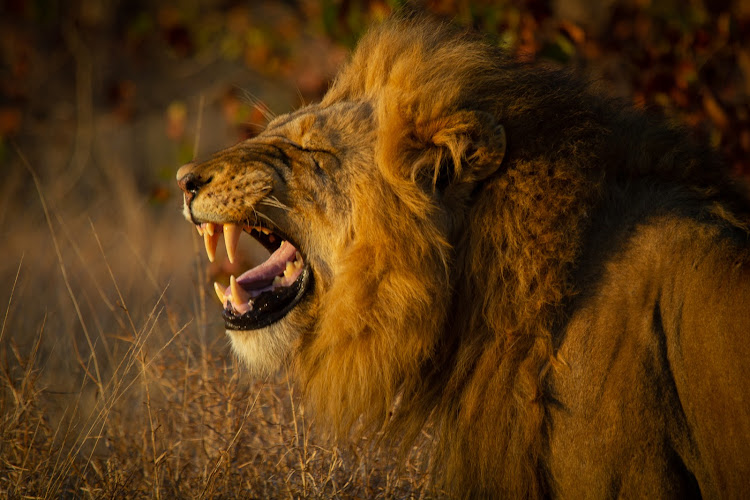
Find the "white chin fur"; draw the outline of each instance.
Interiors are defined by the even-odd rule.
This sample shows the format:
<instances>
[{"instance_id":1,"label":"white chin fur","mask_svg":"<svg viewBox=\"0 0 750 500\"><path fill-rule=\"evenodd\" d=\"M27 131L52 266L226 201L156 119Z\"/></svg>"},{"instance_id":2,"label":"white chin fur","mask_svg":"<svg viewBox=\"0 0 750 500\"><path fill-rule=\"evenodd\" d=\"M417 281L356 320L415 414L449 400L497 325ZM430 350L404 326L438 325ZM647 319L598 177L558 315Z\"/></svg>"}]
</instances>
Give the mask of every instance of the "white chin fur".
<instances>
[{"instance_id":1,"label":"white chin fur","mask_svg":"<svg viewBox=\"0 0 750 500\"><path fill-rule=\"evenodd\" d=\"M257 374L270 374L276 371L290 355L298 336L297 330L284 321L280 321L262 329L247 331L226 330L230 338L233 350L237 357L247 365L250 370Z\"/></svg>"},{"instance_id":2,"label":"white chin fur","mask_svg":"<svg viewBox=\"0 0 750 500\"><path fill-rule=\"evenodd\" d=\"M188 222L192 222L192 220L188 204L184 202L183 203L183 209L182 211L183 215Z\"/></svg>"}]
</instances>

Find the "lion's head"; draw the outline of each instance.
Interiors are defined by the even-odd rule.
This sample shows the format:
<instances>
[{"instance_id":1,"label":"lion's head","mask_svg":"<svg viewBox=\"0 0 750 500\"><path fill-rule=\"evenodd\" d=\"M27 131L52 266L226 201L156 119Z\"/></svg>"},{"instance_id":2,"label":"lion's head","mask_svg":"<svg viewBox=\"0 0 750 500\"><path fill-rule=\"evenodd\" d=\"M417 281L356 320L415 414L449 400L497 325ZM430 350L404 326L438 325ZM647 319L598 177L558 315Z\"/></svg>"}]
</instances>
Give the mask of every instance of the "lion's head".
<instances>
[{"instance_id":1,"label":"lion's head","mask_svg":"<svg viewBox=\"0 0 750 500\"><path fill-rule=\"evenodd\" d=\"M260 135L221 152L205 162L183 166L177 176L185 195L185 217L200 227L211 259L222 233L231 260L242 231L256 238L271 252L268 260L232 279L230 287L215 286L224 307L224 320L235 352L254 370L272 370L291 359L320 405L338 415L337 422L350 423L362 414L381 424L397 393L407 384L419 384L421 367L436 351L455 289L455 248L461 239L470 197L481 181L500 168L505 150L505 131L480 99L472 102L455 84L467 70L464 58L475 42L435 45L441 34L423 30L410 39L394 35L393 27L369 35L322 102L274 119ZM482 66L485 55L478 51L473 65Z\"/></svg>"}]
</instances>

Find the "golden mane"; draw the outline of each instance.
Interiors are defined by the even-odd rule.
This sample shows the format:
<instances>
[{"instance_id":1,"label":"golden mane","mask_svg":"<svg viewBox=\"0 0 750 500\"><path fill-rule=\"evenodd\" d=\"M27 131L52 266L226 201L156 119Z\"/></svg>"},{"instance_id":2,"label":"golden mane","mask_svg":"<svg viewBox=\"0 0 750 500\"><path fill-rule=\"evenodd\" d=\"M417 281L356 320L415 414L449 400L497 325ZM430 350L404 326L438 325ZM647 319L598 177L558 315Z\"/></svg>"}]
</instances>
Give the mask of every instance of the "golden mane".
<instances>
[{"instance_id":1,"label":"golden mane","mask_svg":"<svg viewBox=\"0 0 750 500\"><path fill-rule=\"evenodd\" d=\"M377 121L376 160L379 176L375 184L360 185L353 194L356 235L330 296L337 299L321 306L318 328L305 342L298 366L311 404L343 433L364 418L364 430L381 429L407 446L431 416L435 418L439 474L458 492L514 497L539 497L549 492L542 457L547 437L545 380L550 369L565 363L554 355L564 311L577 292L570 276L582 252L589 213L602 195L603 167L617 169L612 175L650 175L667 183L727 185L723 173L706 150L686 145L679 131L647 122L628 110L613 114L609 101L590 94L586 86L561 71L533 69L509 60L501 51L453 27L418 18L387 21L366 36L321 103L325 107L344 100L371 102ZM450 160L453 180L467 188L453 187L443 200L452 210L441 213L422 179L437 183L439 169ZM613 138L612 130L624 130L645 149L637 154ZM493 146L490 126L507 130L508 149ZM475 182L483 181L483 189L475 196L469 191Z\"/></svg>"},{"instance_id":2,"label":"golden mane","mask_svg":"<svg viewBox=\"0 0 750 500\"><path fill-rule=\"evenodd\" d=\"M431 414L435 414L447 478L461 492L479 485L514 496L538 496L536 476L544 432L541 382L554 357L551 331L568 290L567 269L577 256L582 227L578 220L588 207L585 194L593 192L592 182L577 165L558 165L555 175L540 181L536 164L518 159L509 175L489 181L484 194L471 208L466 204L467 193L453 193L454 212L448 220L437 211L432 197L420 186L418 169L428 169L430 179L448 155L455 165L454 176L467 184L498 169L502 156L484 152L487 162L466 155L481 137L471 130L468 138L451 133L451 118L462 112L461 124L469 113L486 113L507 126L504 116L524 110L503 109L503 89L513 84L505 79L503 65L511 65L499 51L449 26L413 20L387 23L367 36L324 99L323 106L342 100L368 100L375 106L378 126L376 156L382 184L362 186L354 195L357 237L331 294L337 301L322 306L319 326L299 364L310 400L320 413L328 416L345 431L362 416L368 429L383 427L390 435L415 437ZM557 138L557 154L575 146L574 130ZM402 394L393 416L389 416L397 394Z\"/></svg>"}]
</instances>

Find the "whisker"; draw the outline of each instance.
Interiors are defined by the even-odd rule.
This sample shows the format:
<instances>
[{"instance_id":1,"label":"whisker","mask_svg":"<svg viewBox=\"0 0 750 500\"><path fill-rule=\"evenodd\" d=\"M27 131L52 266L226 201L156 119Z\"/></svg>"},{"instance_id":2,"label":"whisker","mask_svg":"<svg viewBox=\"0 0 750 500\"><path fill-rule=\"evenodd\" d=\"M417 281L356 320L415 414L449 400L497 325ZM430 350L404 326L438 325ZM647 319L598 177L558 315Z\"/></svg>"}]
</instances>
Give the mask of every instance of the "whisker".
<instances>
[{"instance_id":1,"label":"whisker","mask_svg":"<svg viewBox=\"0 0 750 500\"><path fill-rule=\"evenodd\" d=\"M276 118L276 114L272 112L270 108L261 100L253 94L245 89L241 89L244 99L248 101L256 107L261 113L268 123L269 122Z\"/></svg>"},{"instance_id":2,"label":"whisker","mask_svg":"<svg viewBox=\"0 0 750 500\"><path fill-rule=\"evenodd\" d=\"M253 223L249 225L253 226L257 226L259 223L259 216L257 211L253 207Z\"/></svg>"},{"instance_id":3,"label":"whisker","mask_svg":"<svg viewBox=\"0 0 750 500\"><path fill-rule=\"evenodd\" d=\"M277 203L279 207L283 208L286 210L290 210L290 208L286 205L278 200L278 198L274 196L269 196L268 199L272 200L276 203Z\"/></svg>"},{"instance_id":4,"label":"whisker","mask_svg":"<svg viewBox=\"0 0 750 500\"><path fill-rule=\"evenodd\" d=\"M290 211L289 207L281 202L275 197L268 197L263 199L258 202L259 205L266 205L272 207L281 209L286 211Z\"/></svg>"}]
</instances>

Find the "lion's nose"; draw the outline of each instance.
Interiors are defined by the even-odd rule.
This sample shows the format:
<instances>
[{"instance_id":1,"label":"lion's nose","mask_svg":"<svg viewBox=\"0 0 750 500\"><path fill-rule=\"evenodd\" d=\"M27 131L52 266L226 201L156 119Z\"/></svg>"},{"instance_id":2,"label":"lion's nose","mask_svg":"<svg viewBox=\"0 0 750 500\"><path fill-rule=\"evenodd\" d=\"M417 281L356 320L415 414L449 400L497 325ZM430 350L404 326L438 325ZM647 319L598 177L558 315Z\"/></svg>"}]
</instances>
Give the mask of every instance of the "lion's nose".
<instances>
[{"instance_id":1,"label":"lion's nose","mask_svg":"<svg viewBox=\"0 0 750 500\"><path fill-rule=\"evenodd\" d=\"M176 178L178 182L188 175L196 166L196 162L190 162L185 164L179 168L176 174Z\"/></svg>"},{"instance_id":2,"label":"lion's nose","mask_svg":"<svg viewBox=\"0 0 750 500\"><path fill-rule=\"evenodd\" d=\"M204 179L190 171L194 164L188 164L181 167L177 172L178 186L185 192L185 201L188 205L201 187L207 183L210 179Z\"/></svg>"}]
</instances>

